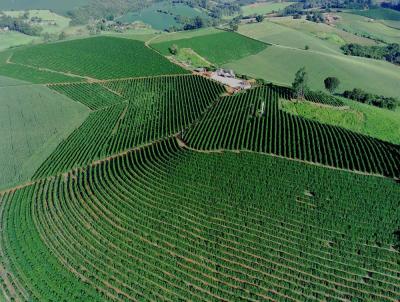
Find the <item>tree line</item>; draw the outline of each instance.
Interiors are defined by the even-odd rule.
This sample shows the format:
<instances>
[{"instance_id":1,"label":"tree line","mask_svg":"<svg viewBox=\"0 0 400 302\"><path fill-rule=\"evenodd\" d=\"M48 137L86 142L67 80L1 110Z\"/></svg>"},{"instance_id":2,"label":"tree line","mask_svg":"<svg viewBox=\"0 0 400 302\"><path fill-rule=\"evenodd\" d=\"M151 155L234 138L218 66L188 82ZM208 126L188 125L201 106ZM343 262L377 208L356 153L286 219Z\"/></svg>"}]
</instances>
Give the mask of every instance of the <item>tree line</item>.
<instances>
[{"instance_id":1,"label":"tree line","mask_svg":"<svg viewBox=\"0 0 400 302\"><path fill-rule=\"evenodd\" d=\"M364 46L359 44L351 43L349 44L344 44L341 48L344 54L348 55L364 57L376 59L381 60L385 60L391 63L400 64L400 45L396 43L392 43L385 46Z\"/></svg>"},{"instance_id":2,"label":"tree line","mask_svg":"<svg viewBox=\"0 0 400 302\"><path fill-rule=\"evenodd\" d=\"M353 90L346 90L341 94L337 94L339 95L352 100L385 109L392 110L396 110L397 106L399 106L399 101L397 98L378 95L370 93L358 88L354 88ZM296 97L301 100L304 99L306 94L310 89L308 85L308 74L304 66L296 72L294 80L292 84L292 88L294 92ZM329 93L334 94L340 85L340 80L336 77L327 77L324 81L325 88Z\"/></svg>"}]
</instances>

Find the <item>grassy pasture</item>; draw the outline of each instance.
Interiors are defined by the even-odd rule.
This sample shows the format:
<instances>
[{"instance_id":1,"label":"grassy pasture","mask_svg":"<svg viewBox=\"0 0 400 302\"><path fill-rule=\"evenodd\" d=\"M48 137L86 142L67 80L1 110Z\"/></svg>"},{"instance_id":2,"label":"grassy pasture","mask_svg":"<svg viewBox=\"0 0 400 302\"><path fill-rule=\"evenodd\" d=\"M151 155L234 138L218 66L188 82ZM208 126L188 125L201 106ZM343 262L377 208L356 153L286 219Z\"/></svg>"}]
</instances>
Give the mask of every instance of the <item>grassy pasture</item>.
<instances>
[{"instance_id":1,"label":"grassy pasture","mask_svg":"<svg viewBox=\"0 0 400 302\"><path fill-rule=\"evenodd\" d=\"M382 8L376 8L378 9L358 10L354 10L349 12L351 13L373 19L383 20L400 21L400 12L392 9Z\"/></svg>"},{"instance_id":2,"label":"grassy pasture","mask_svg":"<svg viewBox=\"0 0 400 302\"><path fill-rule=\"evenodd\" d=\"M257 14L267 14L278 11L282 10L286 7L292 4L294 2L258 2L260 3L256 3L248 5L242 7L242 12L244 16L247 16Z\"/></svg>"},{"instance_id":3,"label":"grassy pasture","mask_svg":"<svg viewBox=\"0 0 400 302\"><path fill-rule=\"evenodd\" d=\"M269 43L291 47L293 48L304 49L307 44L311 50L327 53L340 53L340 45L327 42L329 41L324 41L308 33L301 31L273 22L267 20L261 23L249 24L240 26L239 31L241 34L264 42Z\"/></svg>"},{"instance_id":4,"label":"grassy pasture","mask_svg":"<svg viewBox=\"0 0 400 302\"><path fill-rule=\"evenodd\" d=\"M38 9L36 10L42 9L46 9L62 13L64 13L73 8L87 4L91 0L67 0L69 1L61 0L2 0L0 3L0 10L21 10Z\"/></svg>"},{"instance_id":5,"label":"grassy pasture","mask_svg":"<svg viewBox=\"0 0 400 302\"><path fill-rule=\"evenodd\" d=\"M10 31L8 32L0 32L0 51L2 51L8 48L18 46L29 44L35 41L39 40L39 38L37 37L29 36L18 32Z\"/></svg>"},{"instance_id":6,"label":"grassy pasture","mask_svg":"<svg viewBox=\"0 0 400 302\"><path fill-rule=\"evenodd\" d=\"M36 17L43 19L41 22L35 23L35 25L40 25L43 29L42 34L46 33L53 34L57 34L69 27L70 19L66 17L57 14L51 11L47 10L22 10L18 11L5 11L4 13L11 16L16 17L22 16L25 12L29 12L29 18Z\"/></svg>"},{"instance_id":7,"label":"grassy pasture","mask_svg":"<svg viewBox=\"0 0 400 302\"><path fill-rule=\"evenodd\" d=\"M47 158L60 142L68 136L68 134L84 120L88 114L88 110L83 105L73 102L69 99L50 90L50 89L40 86L19 86L15 87L0 87L0 137L2 137L3 142L0 147L0 189L19 182L28 180L43 161ZM10 84L10 81L6 80L6 84Z\"/></svg>"},{"instance_id":8,"label":"grassy pasture","mask_svg":"<svg viewBox=\"0 0 400 302\"><path fill-rule=\"evenodd\" d=\"M400 144L400 112L395 112L359 103L349 100L341 98L345 105L349 106L349 109L345 109L332 107L325 107L314 103L306 102L281 101L281 105L283 110L289 113L297 115L323 123L341 127L363 134L396 144Z\"/></svg>"},{"instance_id":9,"label":"grassy pasture","mask_svg":"<svg viewBox=\"0 0 400 302\"><path fill-rule=\"evenodd\" d=\"M291 85L296 71L301 67L305 66L309 75L309 84L312 89L319 90L324 90L323 79L329 76L335 76L339 78L341 82L340 91L347 89L360 88L370 92L390 96L399 97L399 89L400 73L397 66L383 61L371 60L363 58L350 57L342 55L330 55L317 52L313 52L274 46L272 46L259 53L224 65L225 67L233 69L240 73L282 84Z\"/></svg>"},{"instance_id":10,"label":"grassy pasture","mask_svg":"<svg viewBox=\"0 0 400 302\"><path fill-rule=\"evenodd\" d=\"M166 1L162 2L156 3L149 7L144 9L139 12L130 12L116 20L126 23L132 23L138 21L140 21L151 26L154 29L159 30L163 30L168 29L173 26L174 26L179 28L183 26L177 22L174 17L179 15L184 17L193 18L197 16L204 18L208 18L207 14L197 9L193 8L181 3L172 4Z\"/></svg>"},{"instance_id":11,"label":"grassy pasture","mask_svg":"<svg viewBox=\"0 0 400 302\"><path fill-rule=\"evenodd\" d=\"M306 34L310 34L315 37L330 43L337 47L339 45L347 43L355 43L363 45L376 45L376 43L372 40L344 31L333 26L330 26L324 23L317 23L305 20L306 19L294 19L291 17L277 17L269 19L269 20L280 25L286 26L295 30Z\"/></svg>"},{"instance_id":12,"label":"grassy pasture","mask_svg":"<svg viewBox=\"0 0 400 302\"><path fill-rule=\"evenodd\" d=\"M201 56L213 63L218 65L234 61L247 56L256 54L268 47L267 45L261 42L253 40L233 32L220 31L214 34L210 34L177 40L162 42L161 43L157 41L151 44L151 46L164 55L169 55L169 51L168 48L173 44L177 45L180 48L190 48L192 49Z\"/></svg>"},{"instance_id":13,"label":"grassy pasture","mask_svg":"<svg viewBox=\"0 0 400 302\"><path fill-rule=\"evenodd\" d=\"M134 40L103 36L93 38L74 40L63 42L43 45L39 45L16 50L12 58L12 62L26 64L40 68L46 68L61 72L74 74L82 76L100 79L106 79L147 76L152 76L166 74L182 74L187 72L181 68L171 63L166 59L145 46L143 42Z\"/></svg>"},{"instance_id":14,"label":"grassy pasture","mask_svg":"<svg viewBox=\"0 0 400 302\"><path fill-rule=\"evenodd\" d=\"M376 20L370 20L369 18L349 13L338 13L337 15L341 18L336 22L336 26L349 32L370 37L377 39L382 40L388 43L400 43L400 30L386 25L382 21Z\"/></svg>"}]
</instances>

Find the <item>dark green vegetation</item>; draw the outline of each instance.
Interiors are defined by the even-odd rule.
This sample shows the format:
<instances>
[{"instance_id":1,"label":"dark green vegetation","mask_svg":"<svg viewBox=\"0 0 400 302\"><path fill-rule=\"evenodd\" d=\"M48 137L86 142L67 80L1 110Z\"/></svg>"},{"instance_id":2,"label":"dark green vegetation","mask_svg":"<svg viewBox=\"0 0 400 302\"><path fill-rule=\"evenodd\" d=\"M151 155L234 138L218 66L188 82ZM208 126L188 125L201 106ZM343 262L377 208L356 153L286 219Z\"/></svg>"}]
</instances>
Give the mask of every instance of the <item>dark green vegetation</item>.
<instances>
[{"instance_id":1,"label":"dark green vegetation","mask_svg":"<svg viewBox=\"0 0 400 302\"><path fill-rule=\"evenodd\" d=\"M70 83L72 84L50 85L49 87L60 93L65 95L72 99L85 105L91 109L96 110L116 104L124 101L124 98L112 91L107 88L101 84L97 83Z\"/></svg>"},{"instance_id":2,"label":"dark green vegetation","mask_svg":"<svg viewBox=\"0 0 400 302\"><path fill-rule=\"evenodd\" d=\"M382 8L374 8L376 9L360 10L355 10L351 11L351 13L359 15L373 19L383 20L387 20L400 21L400 12L392 9Z\"/></svg>"},{"instance_id":3,"label":"dark green vegetation","mask_svg":"<svg viewBox=\"0 0 400 302\"><path fill-rule=\"evenodd\" d=\"M342 51L347 55L359 56L364 57L376 59L383 60L396 64L400 64L400 44L392 43L385 46L363 46L358 44L354 44L346 44L341 47Z\"/></svg>"},{"instance_id":4,"label":"dark green vegetation","mask_svg":"<svg viewBox=\"0 0 400 302\"><path fill-rule=\"evenodd\" d=\"M84 4L88 3L91 0L67 0L69 1L61 0L0 0L0 10L17 10L40 9L50 9L50 10L62 13Z\"/></svg>"},{"instance_id":5,"label":"dark green vegetation","mask_svg":"<svg viewBox=\"0 0 400 302\"><path fill-rule=\"evenodd\" d=\"M236 301L240 300L313 301L348 299L379 301L395 301L400 291L397 274L399 270L398 253L388 248L396 242L393 233L399 222L399 186L390 180L331 170L258 154L240 153L203 154L180 148L173 138L84 169L38 183L15 193L4 195L0 203L5 230L2 240L3 250L13 269L20 273L16 275L30 291L19 293L38 301L44 299L77 301L85 297L95 300L100 296L113 300L213 300ZM36 268L47 283L37 281ZM73 283L72 274L83 283ZM63 286L56 287L63 280Z\"/></svg>"},{"instance_id":6,"label":"dark green vegetation","mask_svg":"<svg viewBox=\"0 0 400 302\"><path fill-rule=\"evenodd\" d=\"M0 146L0 190L29 180L40 165L69 134L85 120L88 115L88 110L83 105L72 102L67 98L41 86L31 86L27 83L9 80L0 82L0 136L3 142Z\"/></svg>"},{"instance_id":7,"label":"dark green vegetation","mask_svg":"<svg viewBox=\"0 0 400 302\"><path fill-rule=\"evenodd\" d=\"M335 97L319 91L307 91L305 94L305 99L308 101L321 104L332 106L344 106L344 104L342 101Z\"/></svg>"},{"instance_id":8,"label":"dark green vegetation","mask_svg":"<svg viewBox=\"0 0 400 302\"><path fill-rule=\"evenodd\" d=\"M5 52L0 52L0 75L10 77L21 80L37 84L48 83L60 83L78 81L81 79L63 74L51 72L44 70L36 68L25 66L11 62L12 55L12 51Z\"/></svg>"},{"instance_id":9,"label":"dark green vegetation","mask_svg":"<svg viewBox=\"0 0 400 302\"><path fill-rule=\"evenodd\" d=\"M293 102L293 89L270 85L262 86L231 96L218 83L201 76L189 75L140 42L111 38L93 38L12 50L4 59L4 64L60 76L77 75L73 83L47 83L51 94L67 99L71 105L91 111L87 119L54 148L52 154L39 153L44 159L34 162L39 167L29 181L0 192L0 300L21 301L328 301L397 301L400 294L398 235L400 220L400 146L286 113L278 107L284 102ZM220 62L258 51L264 44L230 32L205 36L213 47L201 55L215 56ZM304 88L304 103L340 111L348 101ZM12 86L16 89L48 88L0 77L0 86ZM34 118L16 109L15 119L20 119L24 127L35 129ZM1 129L12 117L7 114L6 118L0 119ZM196 33L186 31L185 35L197 38ZM395 111L381 110L394 115Z\"/></svg>"},{"instance_id":10,"label":"dark green vegetation","mask_svg":"<svg viewBox=\"0 0 400 302\"><path fill-rule=\"evenodd\" d=\"M220 31L222 32L209 34L201 36L196 36L189 39L183 39L150 44L153 48L165 55L169 55L169 49L172 44L176 45L180 48L189 48L193 50L201 56L205 58L209 61L219 65L234 61L247 56L255 54L267 48L267 44L243 36L233 32L225 31Z\"/></svg>"},{"instance_id":11,"label":"dark green vegetation","mask_svg":"<svg viewBox=\"0 0 400 302\"><path fill-rule=\"evenodd\" d=\"M37 36L41 33L42 29L41 27L37 26L33 26L26 22L24 18L25 17L15 17L4 15L3 16L0 10L0 28L4 28L6 27L11 31L16 31L26 35Z\"/></svg>"},{"instance_id":12,"label":"dark green vegetation","mask_svg":"<svg viewBox=\"0 0 400 302\"><path fill-rule=\"evenodd\" d=\"M396 110L396 109L399 105L399 100L395 98L382 96L371 94L366 92L361 89L354 89L350 91L348 90L344 91L343 96L349 99L359 102L382 108L385 108L391 110Z\"/></svg>"},{"instance_id":13,"label":"dark green vegetation","mask_svg":"<svg viewBox=\"0 0 400 302\"><path fill-rule=\"evenodd\" d=\"M322 124L288 114L280 110L278 100L280 98L287 99L291 97L288 89L270 86L260 88L232 97L225 97L210 111L203 116L201 121L184 133L183 138L191 147L203 150L218 150L222 149L235 150L247 150L272 154L344 169L354 170L368 173L381 174L392 177L400 177L400 147L395 145L350 132L340 128Z\"/></svg>"},{"instance_id":14,"label":"dark green vegetation","mask_svg":"<svg viewBox=\"0 0 400 302\"><path fill-rule=\"evenodd\" d=\"M166 59L146 47L143 42L133 40L108 37L98 37L82 40L75 40L57 43L27 47L21 49L15 50L12 58L12 62L23 64L40 68L46 68L61 72L75 74L82 76L99 79L107 79L131 77L163 75L164 74L182 74L187 72L181 68L171 63Z\"/></svg>"},{"instance_id":15,"label":"dark green vegetation","mask_svg":"<svg viewBox=\"0 0 400 302\"><path fill-rule=\"evenodd\" d=\"M219 96L224 91L223 87L198 76L176 76L114 81L106 82L102 84L127 101L92 113L86 121L63 142L35 173L34 178L40 178L67 171L113 154L137 147L168 136L174 135L186 128L197 119ZM88 101L88 96L92 97L94 102L101 100L104 90L100 90L98 84L84 85L87 90L73 96L74 99L86 104L93 105L92 101ZM96 108L105 107L105 103L100 104L94 103ZM69 93L62 85L60 91ZM92 89L89 93L85 91Z\"/></svg>"},{"instance_id":16,"label":"dark green vegetation","mask_svg":"<svg viewBox=\"0 0 400 302\"><path fill-rule=\"evenodd\" d=\"M206 12L189 6L183 3L171 3L167 1L160 2L136 12L131 12L117 19L117 21L124 23L130 23L138 21L151 25L152 28L160 30L183 29L184 25L191 22L195 17L202 17L205 21L208 17Z\"/></svg>"}]
</instances>

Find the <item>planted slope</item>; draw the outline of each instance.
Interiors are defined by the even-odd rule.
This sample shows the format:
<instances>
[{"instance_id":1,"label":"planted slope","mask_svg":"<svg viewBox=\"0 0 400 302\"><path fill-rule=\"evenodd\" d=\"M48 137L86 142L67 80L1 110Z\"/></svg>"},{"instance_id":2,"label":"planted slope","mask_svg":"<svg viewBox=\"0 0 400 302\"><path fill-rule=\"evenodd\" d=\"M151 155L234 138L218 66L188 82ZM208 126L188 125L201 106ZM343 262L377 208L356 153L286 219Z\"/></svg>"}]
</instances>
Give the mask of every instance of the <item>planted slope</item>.
<instances>
[{"instance_id":1,"label":"planted slope","mask_svg":"<svg viewBox=\"0 0 400 302\"><path fill-rule=\"evenodd\" d=\"M180 149L173 138L65 176L53 178L25 192L23 198L6 201L5 221L15 221L15 225L6 224L7 259L13 259L12 271L16 268L30 276L29 268L22 265L26 256L35 264L43 257L35 257L36 249L23 249L28 254L20 258L16 257L20 247L25 248L29 237L11 237L15 229L25 229L17 223L26 216L19 213L31 213L28 217L36 222L34 231L42 235L43 244L65 264L65 268L87 278L87 285L107 294L112 300L193 300L312 301L356 299L362 301L395 301L400 294L398 252L390 248L394 241L393 234L399 223L399 187L390 180L331 170L253 153L204 154ZM27 289L46 288L48 282L55 283L51 269L40 284L36 279L18 279ZM72 302L79 299L66 290L62 296L51 296L54 292L44 292L53 300L65 299ZM32 298L41 300L36 291L32 290ZM79 298L87 298L87 292L82 291Z\"/></svg>"},{"instance_id":2,"label":"planted slope","mask_svg":"<svg viewBox=\"0 0 400 302\"><path fill-rule=\"evenodd\" d=\"M17 64L9 63L12 57L13 53L12 51L7 51L3 52L0 52L0 75L37 84L50 83L76 82L81 80L80 78L52 72L47 71L21 65Z\"/></svg>"},{"instance_id":3,"label":"planted slope","mask_svg":"<svg viewBox=\"0 0 400 302\"><path fill-rule=\"evenodd\" d=\"M75 103L66 97L58 94L45 87L37 86L27 86L22 82L14 82L8 81L4 84L12 86L6 87L0 87L0 136L2 140L0 147L0 189L14 185L19 182L28 181L41 164L71 132L83 122L88 115L88 110L83 105Z\"/></svg>"},{"instance_id":4,"label":"planted slope","mask_svg":"<svg viewBox=\"0 0 400 302\"><path fill-rule=\"evenodd\" d=\"M188 130L182 137L191 147L202 150L217 150L221 149L236 150L249 150L258 152L269 153L338 168L383 175L390 177L400 177L400 146L388 143L366 136L354 133L343 128L326 125L286 113L279 109L278 98L288 98L288 89L275 86L267 86L248 91L233 97L225 97L215 107L202 117L201 121ZM261 111L264 103L264 112Z\"/></svg>"},{"instance_id":5,"label":"planted slope","mask_svg":"<svg viewBox=\"0 0 400 302\"><path fill-rule=\"evenodd\" d=\"M108 79L159 75L168 74L180 74L187 73L184 69L171 63L166 59L145 46L143 42L134 40L125 39L110 37L98 37L94 38L82 39L67 41L65 42L34 46L15 51L11 61L38 67L46 68L61 72L70 73L97 79Z\"/></svg>"},{"instance_id":6,"label":"planted slope","mask_svg":"<svg viewBox=\"0 0 400 302\"><path fill-rule=\"evenodd\" d=\"M246 37L233 32L223 31L210 34L177 40L174 38L170 41L151 44L151 46L160 52L165 55L170 55L169 48L172 45L176 45L180 48L191 48L197 53L211 62L218 65L223 64L240 59L247 56L253 55L267 48L267 44Z\"/></svg>"},{"instance_id":7,"label":"planted slope","mask_svg":"<svg viewBox=\"0 0 400 302\"><path fill-rule=\"evenodd\" d=\"M87 164L94 160L98 159L152 142L159 139L176 134L198 119L203 112L215 101L224 90L222 86L199 76L176 76L172 77L163 77L127 80L110 81L102 84L128 101L92 113L87 121L56 149L35 174L35 179L66 171L72 168Z\"/></svg>"},{"instance_id":8,"label":"planted slope","mask_svg":"<svg viewBox=\"0 0 400 302\"><path fill-rule=\"evenodd\" d=\"M50 85L49 87L54 90L60 93L64 94L72 99L85 105L91 109L96 110L123 102L125 98L123 98L114 92L109 90L102 85L98 83L71 83L73 84Z\"/></svg>"}]
</instances>

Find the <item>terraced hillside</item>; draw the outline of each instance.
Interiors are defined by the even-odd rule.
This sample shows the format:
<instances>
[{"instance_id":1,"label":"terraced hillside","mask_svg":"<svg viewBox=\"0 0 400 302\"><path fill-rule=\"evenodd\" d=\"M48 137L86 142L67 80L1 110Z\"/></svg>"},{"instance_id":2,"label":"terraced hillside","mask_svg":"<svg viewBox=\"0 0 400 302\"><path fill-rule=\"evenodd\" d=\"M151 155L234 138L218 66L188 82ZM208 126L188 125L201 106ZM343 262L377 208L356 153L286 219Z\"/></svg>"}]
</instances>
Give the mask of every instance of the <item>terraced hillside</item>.
<instances>
[{"instance_id":1,"label":"terraced hillside","mask_svg":"<svg viewBox=\"0 0 400 302\"><path fill-rule=\"evenodd\" d=\"M15 50L10 60L14 63L40 68L44 68L67 74L98 79L108 79L123 78L145 76L153 76L167 74L183 74L187 72L178 66L170 63L168 60L147 48L144 43L140 41L110 37L96 37L91 39L74 40L58 43L38 45Z\"/></svg>"},{"instance_id":2,"label":"terraced hillside","mask_svg":"<svg viewBox=\"0 0 400 302\"><path fill-rule=\"evenodd\" d=\"M76 301L85 297L95 300L128 300L259 301L264 300L279 301L364 300L395 301L400 293L398 253L390 247L393 242L392 233L399 223L399 186L390 180L331 170L253 153L199 153L180 148L175 139L171 138L152 145L62 176L42 181L13 193L3 195L1 201L1 216L5 226L1 239L4 266L16 274L7 276L16 285L15 296L42 300L46 299ZM43 255L49 259L44 266Z\"/></svg>"},{"instance_id":3,"label":"terraced hillside","mask_svg":"<svg viewBox=\"0 0 400 302\"><path fill-rule=\"evenodd\" d=\"M247 150L272 154L335 167L369 173L380 174L392 177L400 177L400 146L356 134L339 127L329 126L288 114L279 109L279 98L288 98L289 94L287 89L274 86L267 86L231 97L226 97L221 100L193 127L183 135L184 140L188 142L191 147L203 150L219 150L223 149L236 150Z\"/></svg>"},{"instance_id":4,"label":"terraced hillside","mask_svg":"<svg viewBox=\"0 0 400 302\"><path fill-rule=\"evenodd\" d=\"M225 91L222 86L198 76L174 76L110 81L90 84L78 84L78 87L86 89L73 91L77 84L63 85L51 85L52 88L71 96L71 91L77 92L71 97L85 104L96 104L97 111L92 112L88 119L65 140L58 147L41 166L35 174L33 178L40 178L69 170L116 153L147 144L164 137L174 135L186 128L203 114L207 109ZM105 92L113 96L106 98L107 102L102 102Z\"/></svg>"},{"instance_id":5,"label":"terraced hillside","mask_svg":"<svg viewBox=\"0 0 400 302\"><path fill-rule=\"evenodd\" d=\"M89 114L85 121L58 144L46 160L34 162L39 166L31 179L0 191L0 301L322 301L397 301L400 296L399 228L400 224L400 146L289 114L279 109L279 99L292 100L292 89L271 85L258 87L231 97L219 83L201 76L187 74L141 42L112 38L92 38L14 50L3 64L73 79L65 82L41 80L48 85L34 85L21 81L0 78L0 89L41 88ZM310 92L305 96L308 101L331 108L341 108L346 102L324 94ZM35 118L25 119L29 106L14 114L24 122ZM89 60L85 49L94 56ZM15 78L24 78L20 71Z\"/></svg>"}]
</instances>

